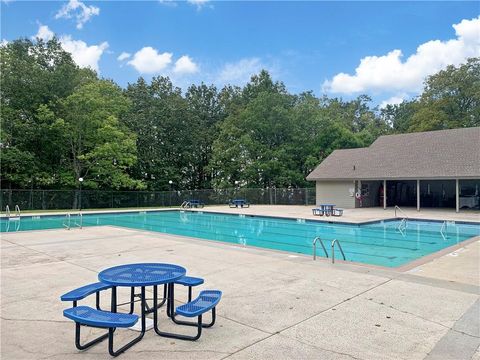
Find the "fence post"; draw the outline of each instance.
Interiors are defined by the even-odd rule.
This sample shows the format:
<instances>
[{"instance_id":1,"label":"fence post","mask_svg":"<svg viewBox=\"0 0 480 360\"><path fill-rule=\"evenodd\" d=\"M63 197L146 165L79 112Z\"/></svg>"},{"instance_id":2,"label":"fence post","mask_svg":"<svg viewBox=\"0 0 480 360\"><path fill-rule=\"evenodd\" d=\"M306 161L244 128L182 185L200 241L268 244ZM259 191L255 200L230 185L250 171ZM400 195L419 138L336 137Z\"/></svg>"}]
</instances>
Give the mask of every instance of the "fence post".
<instances>
[{"instance_id":1,"label":"fence post","mask_svg":"<svg viewBox=\"0 0 480 360\"><path fill-rule=\"evenodd\" d=\"M308 188L305 188L305 204L307 207L308 203Z\"/></svg>"},{"instance_id":2,"label":"fence post","mask_svg":"<svg viewBox=\"0 0 480 360\"><path fill-rule=\"evenodd\" d=\"M277 205L277 189L275 186L274 191L274 204Z\"/></svg>"}]
</instances>

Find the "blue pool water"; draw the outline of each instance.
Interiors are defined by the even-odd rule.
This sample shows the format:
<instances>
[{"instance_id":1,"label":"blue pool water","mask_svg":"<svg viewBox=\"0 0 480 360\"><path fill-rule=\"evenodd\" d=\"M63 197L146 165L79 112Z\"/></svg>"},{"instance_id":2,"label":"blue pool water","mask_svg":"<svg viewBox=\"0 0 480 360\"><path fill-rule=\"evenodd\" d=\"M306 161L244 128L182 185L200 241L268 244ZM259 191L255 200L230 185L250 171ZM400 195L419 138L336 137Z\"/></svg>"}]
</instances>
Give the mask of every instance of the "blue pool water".
<instances>
[{"instance_id":1,"label":"blue pool water","mask_svg":"<svg viewBox=\"0 0 480 360\"><path fill-rule=\"evenodd\" d=\"M135 229L141 229L165 233L226 242L230 243L285 251L293 253L312 254L312 242L315 237L320 236L330 256L330 244L333 239L339 239L348 261L391 267L397 267L480 234L480 224L451 222L442 230L443 222L409 220L404 231L398 231L399 221L388 221L359 225L333 223L303 220L295 220L254 216L219 214L219 213L171 211L159 211L155 212L139 212L96 214L83 215L83 226L112 225ZM1 219L1 232L21 231L62 228L65 217L58 216L22 217L20 221ZM317 257L325 256L320 245L317 245ZM71 220L72 228L78 219L73 215ZM342 257L337 249L335 253L338 259Z\"/></svg>"}]
</instances>

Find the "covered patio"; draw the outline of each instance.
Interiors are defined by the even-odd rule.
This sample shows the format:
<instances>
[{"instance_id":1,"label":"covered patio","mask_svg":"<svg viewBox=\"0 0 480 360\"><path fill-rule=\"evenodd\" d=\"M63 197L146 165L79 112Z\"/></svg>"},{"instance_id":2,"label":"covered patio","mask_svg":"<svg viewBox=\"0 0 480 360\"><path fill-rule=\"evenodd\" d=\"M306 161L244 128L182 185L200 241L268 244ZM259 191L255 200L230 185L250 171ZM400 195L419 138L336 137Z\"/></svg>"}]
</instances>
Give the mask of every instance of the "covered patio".
<instances>
[{"instance_id":1,"label":"covered patio","mask_svg":"<svg viewBox=\"0 0 480 360\"><path fill-rule=\"evenodd\" d=\"M443 180L427 179L405 180L388 180L384 179L373 181L356 181L356 187L360 193L360 198L356 202L356 207L371 207L380 206L384 209L395 206L406 207L415 207L419 212L421 208L433 208L454 209L457 213L461 210L470 210L479 209L480 195L479 197L480 180L462 179L449 179Z\"/></svg>"}]
</instances>

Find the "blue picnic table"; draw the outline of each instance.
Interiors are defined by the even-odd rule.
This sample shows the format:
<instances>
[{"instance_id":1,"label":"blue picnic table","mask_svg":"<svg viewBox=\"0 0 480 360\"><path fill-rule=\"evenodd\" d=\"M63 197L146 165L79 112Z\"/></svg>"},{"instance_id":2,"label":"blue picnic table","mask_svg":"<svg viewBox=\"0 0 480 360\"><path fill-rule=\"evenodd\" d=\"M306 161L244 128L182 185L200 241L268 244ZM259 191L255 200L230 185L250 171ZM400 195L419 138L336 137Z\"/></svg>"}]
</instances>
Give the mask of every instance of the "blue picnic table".
<instances>
[{"instance_id":1,"label":"blue picnic table","mask_svg":"<svg viewBox=\"0 0 480 360\"><path fill-rule=\"evenodd\" d=\"M323 216L324 214L327 216L329 216L333 214L334 208L337 205L333 204L319 204L317 208L312 209L313 213L313 215L318 215Z\"/></svg>"},{"instance_id":2,"label":"blue picnic table","mask_svg":"<svg viewBox=\"0 0 480 360\"><path fill-rule=\"evenodd\" d=\"M203 208L205 204L201 201L197 199L191 199L186 201L188 202L190 208Z\"/></svg>"},{"instance_id":3,"label":"blue picnic table","mask_svg":"<svg viewBox=\"0 0 480 360\"><path fill-rule=\"evenodd\" d=\"M117 303L117 287L141 287L140 300L141 298L141 333L139 341L146 331L146 305L145 286L154 286L155 294L158 285L167 284L167 308L171 314L174 310L174 282L186 275L186 269L178 265L161 263L136 263L117 266L103 270L99 273L98 277L101 282L112 286L111 311L116 313ZM159 333L156 320L158 307L156 298L154 298L153 310L154 316L154 321L153 325L157 333Z\"/></svg>"},{"instance_id":4,"label":"blue picnic table","mask_svg":"<svg viewBox=\"0 0 480 360\"><path fill-rule=\"evenodd\" d=\"M100 282L87 285L71 291L61 296L61 301L73 301L73 307L63 310L64 316L75 322L75 346L80 350L84 350L103 341L108 338L108 350L111 356L117 356L133 346L141 340L149 328L147 320L159 336L184 340L194 341L200 338L203 329L214 325L216 317L216 306L220 300L223 292L216 290L202 290L196 299L192 300L191 287L203 284L204 279L185 276L187 270L179 265L160 263L136 263L112 267L102 271L97 275ZM158 310L166 302L166 314L175 324L193 326L197 328L196 335L189 335L159 331ZM117 328L129 328L140 331L139 335L118 349L114 350L114 334ZM188 303L178 306L175 310L174 297L174 287L176 283L189 287L189 294ZM81 330L83 326L108 329L108 333L99 336L88 342L81 342ZM111 312L100 309L100 292L111 288ZM126 287L131 289L131 300L123 304L117 304L117 287ZM96 294L96 309L85 305L79 306L77 302L94 293ZM146 293L146 286L153 286L153 305L150 309L147 304ZM140 297L141 305L141 316L133 314L134 297ZM164 285L164 294L162 302L158 303L158 285ZM212 315L210 323L203 323L202 314L211 311ZM191 322L174 319L177 315L189 318L197 317L197 322ZM131 307L129 313L118 312L117 307L129 304ZM153 319L146 319L146 313L153 313ZM135 294L134 290L139 286L141 290L141 294ZM135 327L140 319L140 328Z\"/></svg>"},{"instance_id":5,"label":"blue picnic table","mask_svg":"<svg viewBox=\"0 0 480 360\"><path fill-rule=\"evenodd\" d=\"M238 208L239 207L243 208L244 207L249 207L249 205L250 205L246 199L234 199L229 201L229 207L233 208L234 207Z\"/></svg>"}]
</instances>

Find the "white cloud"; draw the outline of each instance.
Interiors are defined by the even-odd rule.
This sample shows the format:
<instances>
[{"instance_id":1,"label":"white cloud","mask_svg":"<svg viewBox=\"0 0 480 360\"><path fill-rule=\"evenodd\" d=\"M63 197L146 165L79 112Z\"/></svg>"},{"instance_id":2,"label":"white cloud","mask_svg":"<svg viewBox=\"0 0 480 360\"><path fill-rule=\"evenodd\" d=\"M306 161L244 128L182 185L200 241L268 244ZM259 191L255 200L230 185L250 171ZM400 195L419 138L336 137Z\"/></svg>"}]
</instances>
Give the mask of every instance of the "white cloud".
<instances>
[{"instance_id":1,"label":"white cloud","mask_svg":"<svg viewBox=\"0 0 480 360\"><path fill-rule=\"evenodd\" d=\"M480 16L470 20L464 19L459 23L453 25L457 38L446 41L434 40L421 44L415 53L402 62L402 51L397 49L381 56L369 56L361 59L354 75L339 73L330 80L325 81L323 85L324 91L336 93L350 94L369 91L378 92L390 91L395 92L417 92L421 90L425 77L434 74L449 65L458 65L465 62L467 58L480 56Z\"/></svg>"},{"instance_id":2,"label":"white cloud","mask_svg":"<svg viewBox=\"0 0 480 360\"><path fill-rule=\"evenodd\" d=\"M78 0L70 0L66 5L65 3L55 16L56 19L63 18L70 18L75 17L77 24L77 29L82 29L84 24L89 21L92 16L99 15L100 9L92 5L90 6L86 5L82 2Z\"/></svg>"},{"instance_id":3,"label":"white cloud","mask_svg":"<svg viewBox=\"0 0 480 360\"><path fill-rule=\"evenodd\" d=\"M158 73L166 69L168 65L172 62L172 53L164 52L165 53L160 53L155 49L151 47L145 47L135 53L132 60L129 61L128 64L134 67L138 72L148 74Z\"/></svg>"},{"instance_id":4,"label":"white cloud","mask_svg":"<svg viewBox=\"0 0 480 360\"><path fill-rule=\"evenodd\" d=\"M251 76L258 73L263 69L269 68L263 64L260 59L255 57L256 58L245 58L233 63L229 63L225 64L218 74L217 81L222 84L230 83L231 84L242 85L246 83L250 80Z\"/></svg>"},{"instance_id":5,"label":"white cloud","mask_svg":"<svg viewBox=\"0 0 480 360\"><path fill-rule=\"evenodd\" d=\"M74 61L81 67L89 67L96 71L99 71L98 63L101 57L104 52L109 46L107 42L104 42L98 45L94 45L88 46L84 41L80 40L73 40L70 35L65 35L60 38L60 41L63 49L71 54Z\"/></svg>"},{"instance_id":6,"label":"white cloud","mask_svg":"<svg viewBox=\"0 0 480 360\"><path fill-rule=\"evenodd\" d=\"M63 49L71 54L73 59L78 66L83 67L89 67L98 72L100 68L98 64L101 57L108 47L108 42L103 42L97 45L89 45L85 42L81 40L75 40L69 35L62 35L59 40ZM31 37L35 40L37 38L47 41L53 39L54 33L48 26L39 24L39 28L37 34Z\"/></svg>"},{"instance_id":7,"label":"white cloud","mask_svg":"<svg viewBox=\"0 0 480 360\"><path fill-rule=\"evenodd\" d=\"M122 61L127 59L131 57L131 54L126 52L122 52L117 58L118 61Z\"/></svg>"},{"instance_id":8,"label":"white cloud","mask_svg":"<svg viewBox=\"0 0 480 360\"><path fill-rule=\"evenodd\" d=\"M39 24L39 28L37 34L33 36L32 37L33 40L37 39L37 38L47 41L51 40L54 36L55 35L53 31L51 31L47 25L43 25Z\"/></svg>"},{"instance_id":9,"label":"white cloud","mask_svg":"<svg viewBox=\"0 0 480 360\"><path fill-rule=\"evenodd\" d=\"M193 61L189 56L185 55L181 57L175 62L174 70L173 68L174 73L181 74L192 74L198 72L198 65L195 63Z\"/></svg>"},{"instance_id":10,"label":"white cloud","mask_svg":"<svg viewBox=\"0 0 480 360\"><path fill-rule=\"evenodd\" d=\"M197 7L197 10L199 10L206 5L209 1L210 0L187 0L188 3Z\"/></svg>"},{"instance_id":11,"label":"white cloud","mask_svg":"<svg viewBox=\"0 0 480 360\"><path fill-rule=\"evenodd\" d=\"M400 95L396 95L389 98L381 102L380 106L380 110L388 106L386 105L397 105L403 102L408 96L406 94L402 94Z\"/></svg>"}]
</instances>

